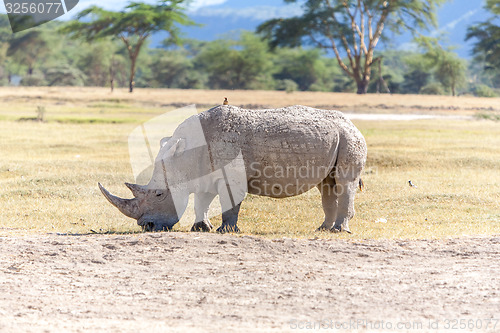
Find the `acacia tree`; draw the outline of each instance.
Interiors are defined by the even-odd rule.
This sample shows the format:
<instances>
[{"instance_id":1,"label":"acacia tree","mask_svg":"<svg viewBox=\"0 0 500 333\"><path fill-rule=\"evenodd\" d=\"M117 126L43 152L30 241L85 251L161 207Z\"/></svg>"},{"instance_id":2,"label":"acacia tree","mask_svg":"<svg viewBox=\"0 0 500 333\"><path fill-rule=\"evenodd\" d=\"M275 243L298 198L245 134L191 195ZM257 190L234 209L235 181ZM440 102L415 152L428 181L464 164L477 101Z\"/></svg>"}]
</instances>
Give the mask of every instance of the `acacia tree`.
<instances>
[{"instance_id":1,"label":"acacia tree","mask_svg":"<svg viewBox=\"0 0 500 333\"><path fill-rule=\"evenodd\" d=\"M464 60L460 59L455 53L451 52L445 52L439 62L437 66L435 76L443 85L451 90L452 96L456 96L456 89L464 86L466 82L466 66Z\"/></svg>"},{"instance_id":2,"label":"acacia tree","mask_svg":"<svg viewBox=\"0 0 500 333\"><path fill-rule=\"evenodd\" d=\"M430 24L436 25L435 8L447 0L307 0L304 5L304 15L285 19L281 18L269 20L258 27L257 31L264 34L270 41L272 47L281 46L300 46L307 41L320 48L333 51L340 66L344 72L357 83L357 94L366 94L371 76L372 67L379 59L374 57L374 51L382 37L386 27L397 33L407 30L413 31L417 28L426 28ZM296 3L300 0L283 0L288 3ZM347 61L342 58L345 54Z\"/></svg>"},{"instance_id":3,"label":"acacia tree","mask_svg":"<svg viewBox=\"0 0 500 333\"><path fill-rule=\"evenodd\" d=\"M111 36L118 38L124 43L129 57L130 63L129 92L133 92L137 61L139 55L142 47L148 38L154 33L160 31L165 31L169 33L171 39L178 40L178 29L176 24L189 25L194 23L184 14L185 8L181 5L187 0L160 0L156 5L152 5L138 2L132 2L123 10L119 12L108 11L96 6L93 6L81 12L76 16L78 20L70 23L60 31L71 34L75 38L84 38L88 41L91 41Z\"/></svg>"},{"instance_id":4,"label":"acacia tree","mask_svg":"<svg viewBox=\"0 0 500 333\"><path fill-rule=\"evenodd\" d=\"M450 89L453 96L456 96L456 89L465 86L466 82L466 62L458 57L458 55L450 49L445 49L439 44L439 40L436 38L422 37L424 36L415 39L419 46L427 52L423 56L429 60L427 70L434 68L435 69L434 76L444 87Z\"/></svg>"},{"instance_id":5,"label":"acacia tree","mask_svg":"<svg viewBox=\"0 0 500 333\"><path fill-rule=\"evenodd\" d=\"M486 69L493 70L498 70L500 67L500 0L487 0L485 9L486 8L494 15L485 22L469 27L467 33L466 40L472 39L476 40L473 51L476 56L483 58L486 64Z\"/></svg>"}]
</instances>

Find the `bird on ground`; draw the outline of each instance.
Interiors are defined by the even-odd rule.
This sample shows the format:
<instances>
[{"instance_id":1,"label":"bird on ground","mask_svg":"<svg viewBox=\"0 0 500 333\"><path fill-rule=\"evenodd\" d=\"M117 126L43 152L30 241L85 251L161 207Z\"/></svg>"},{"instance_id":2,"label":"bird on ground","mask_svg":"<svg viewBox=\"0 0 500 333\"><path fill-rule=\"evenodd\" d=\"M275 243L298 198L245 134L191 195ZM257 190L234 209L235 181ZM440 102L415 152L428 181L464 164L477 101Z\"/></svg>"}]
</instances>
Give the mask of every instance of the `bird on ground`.
<instances>
[{"instance_id":1,"label":"bird on ground","mask_svg":"<svg viewBox=\"0 0 500 333\"><path fill-rule=\"evenodd\" d=\"M229 105L229 103L227 97L225 97L223 104L224 105Z\"/></svg>"},{"instance_id":2,"label":"bird on ground","mask_svg":"<svg viewBox=\"0 0 500 333\"><path fill-rule=\"evenodd\" d=\"M417 185L413 184L413 183L410 179L408 182L410 187L417 188Z\"/></svg>"}]
</instances>

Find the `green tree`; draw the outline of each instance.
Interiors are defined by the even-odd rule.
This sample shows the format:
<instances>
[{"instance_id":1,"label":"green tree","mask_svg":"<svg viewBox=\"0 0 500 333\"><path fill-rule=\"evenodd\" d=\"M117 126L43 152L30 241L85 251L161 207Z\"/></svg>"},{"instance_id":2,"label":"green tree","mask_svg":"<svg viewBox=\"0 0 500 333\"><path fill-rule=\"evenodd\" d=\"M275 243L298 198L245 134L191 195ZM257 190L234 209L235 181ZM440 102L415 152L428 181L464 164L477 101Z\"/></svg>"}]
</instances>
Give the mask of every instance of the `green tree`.
<instances>
[{"instance_id":1,"label":"green tree","mask_svg":"<svg viewBox=\"0 0 500 333\"><path fill-rule=\"evenodd\" d=\"M474 25L468 28L466 40L474 40L475 42L473 50L473 54L475 55L474 63L480 64L485 73L478 73L478 76L482 76L482 81L494 87L500 88L500 0L487 0L485 8L493 14L485 22Z\"/></svg>"},{"instance_id":2,"label":"green tree","mask_svg":"<svg viewBox=\"0 0 500 333\"><path fill-rule=\"evenodd\" d=\"M435 82L431 82L420 89L419 93L421 94L428 95L443 95L446 93L445 92L441 83Z\"/></svg>"},{"instance_id":3,"label":"green tree","mask_svg":"<svg viewBox=\"0 0 500 333\"><path fill-rule=\"evenodd\" d=\"M464 60L459 58L458 55L452 52L445 52L439 60L436 70L435 75L438 81L445 87L451 90L452 96L456 96L456 89L465 86L466 80L466 64Z\"/></svg>"},{"instance_id":4,"label":"green tree","mask_svg":"<svg viewBox=\"0 0 500 333\"><path fill-rule=\"evenodd\" d=\"M209 87L215 89L270 89L274 88L272 77L272 72L273 66L267 43L263 42L259 37L249 32L243 32L237 41L229 39L218 40L208 43L204 49L199 53L195 60L197 68L207 73L209 82Z\"/></svg>"},{"instance_id":5,"label":"green tree","mask_svg":"<svg viewBox=\"0 0 500 333\"><path fill-rule=\"evenodd\" d=\"M76 63L77 67L86 75L86 79L85 84L88 86L110 86L113 91L116 82L117 83L123 86L127 80L126 59L123 55L118 53L119 46L110 39L103 39L97 43L85 44L86 48L81 54Z\"/></svg>"},{"instance_id":6,"label":"green tree","mask_svg":"<svg viewBox=\"0 0 500 333\"><path fill-rule=\"evenodd\" d=\"M185 9L181 6L185 0L161 0L155 5L136 2L132 2L123 10L119 12L107 11L101 8L94 6L82 11L77 15L78 21L73 21L61 30L64 32L69 33L76 38L85 38L88 42L110 36L118 38L123 42L126 48L130 62L129 92L133 92L138 58L142 47L148 38L154 33L160 31L164 31L168 32L173 40L178 40L178 28L175 24L190 25L194 23L184 14Z\"/></svg>"},{"instance_id":7,"label":"green tree","mask_svg":"<svg viewBox=\"0 0 500 333\"><path fill-rule=\"evenodd\" d=\"M406 70L403 76L403 80L401 88L401 92L407 94L419 94L423 87L427 86L432 80L432 70L435 64L431 62L431 60L422 54L418 53L414 53L408 54L404 57L404 63Z\"/></svg>"},{"instance_id":8,"label":"green tree","mask_svg":"<svg viewBox=\"0 0 500 333\"><path fill-rule=\"evenodd\" d=\"M257 31L264 34L270 41L272 46L299 46L307 41L320 48L333 50L339 65L356 83L358 95L366 93L371 76L372 66L378 59L374 57L374 51L383 35L386 27L398 34L406 29L425 28L430 24L436 25L435 9L446 0L307 0L304 5L305 13L301 16L284 19L280 18L267 21L258 27ZM288 3L294 3L300 0L284 0ZM343 52L347 56L347 62L342 57Z\"/></svg>"},{"instance_id":9,"label":"green tree","mask_svg":"<svg viewBox=\"0 0 500 333\"><path fill-rule=\"evenodd\" d=\"M86 85L93 86L106 86L109 81L110 83L110 69L112 57L114 56L114 52L109 50L114 48L112 41L103 41L98 43L89 44L87 50L80 58L77 63L78 68L87 76Z\"/></svg>"},{"instance_id":10,"label":"green tree","mask_svg":"<svg viewBox=\"0 0 500 333\"><path fill-rule=\"evenodd\" d=\"M372 70L372 82L370 83L368 92L378 92L376 93L384 92L397 93L402 93L403 85L406 81L404 77L408 70L408 66L405 59L412 53L408 51L396 50L385 50L379 53L378 58L381 59Z\"/></svg>"},{"instance_id":11,"label":"green tree","mask_svg":"<svg viewBox=\"0 0 500 333\"><path fill-rule=\"evenodd\" d=\"M9 57L7 57L7 51L9 47L9 43L12 36L12 34L7 16L5 15L0 15L0 85L5 85L10 83L11 71L11 67L12 59Z\"/></svg>"},{"instance_id":12,"label":"green tree","mask_svg":"<svg viewBox=\"0 0 500 333\"><path fill-rule=\"evenodd\" d=\"M445 50L439 44L438 39L434 38L421 37L416 40L426 52L425 55L430 61L435 70L434 76L444 87L450 90L454 97L456 94L456 89L462 87L466 84L466 62L458 57L458 55L449 49Z\"/></svg>"},{"instance_id":13,"label":"green tree","mask_svg":"<svg viewBox=\"0 0 500 333\"><path fill-rule=\"evenodd\" d=\"M286 80L290 80L294 82L298 85L298 89L304 91L310 90L319 91L333 91L336 85L335 78L339 80L344 79L345 76L338 67L333 63L332 59L325 57L320 50L315 49L289 48L281 48L276 50L274 60L274 65L275 71L274 76L282 90Z\"/></svg>"},{"instance_id":14,"label":"green tree","mask_svg":"<svg viewBox=\"0 0 500 333\"><path fill-rule=\"evenodd\" d=\"M48 86L83 86L85 81L85 74L80 71L79 69L68 64L62 64L48 69L45 74Z\"/></svg>"},{"instance_id":15,"label":"green tree","mask_svg":"<svg viewBox=\"0 0 500 333\"><path fill-rule=\"evenodd\" d=\"M9 21L7 15L0 15L0 43L2 44L6 43L11 39L12 35L12 30L11 30Z\"/></svg>"},{"instance_id":16,"label":"green tree","mask_svg":"<svg viewBox=\"0 0 500 333\"><path fill-rule=\"evenodd\" d=\"M109 79L111 91L113 92L116 85L121 86L125 86L127 83L127 74L125 70L126 66L126 58L119 54L112 54L109 65Z\"/></svg>"},{"instance_id":17,"label":"green tree","mask_svg":"<svg viewBox=\"0 0 500 333\"><path fill-rule=\"evenodd\" d=\"M9 47L7 51L7 56L11 57L15 56L16 60L24 65L28 67L27 73L30 77L32 75L36 64L37 60L42 59L50 52L50 45L46 35L43 30L29 30L28 32L16 34L10 41Z\"/></svg>"},{"instance_id":18,"label":"green tree","mask_svg":"<svg viewBox=\"0 0 500 333\"><path fill-rule=\"evenodd\" d=\"M486 8L494 15L485 22L469 27L466 37L466 41L472 39L476 40L473 51L474 54L478 56L484 56L484 59L490 68L500 68L500 0L487 0L485 9Z\"/></svg>"},{"instance_id":19,"label":"green tree","mask_svg":"<svg viewBox=\"0 0 500 333\"><path fill-rule=\"evenodd\" d=\"M151 66L151 87L161 87L187 89L192 89L203 88L207 80L206 75L201 71L196 70L194 66L193 59L188 56L188 52L183 49L181 50L158 50L155 54Z\"/></svg>"}]
</instances>

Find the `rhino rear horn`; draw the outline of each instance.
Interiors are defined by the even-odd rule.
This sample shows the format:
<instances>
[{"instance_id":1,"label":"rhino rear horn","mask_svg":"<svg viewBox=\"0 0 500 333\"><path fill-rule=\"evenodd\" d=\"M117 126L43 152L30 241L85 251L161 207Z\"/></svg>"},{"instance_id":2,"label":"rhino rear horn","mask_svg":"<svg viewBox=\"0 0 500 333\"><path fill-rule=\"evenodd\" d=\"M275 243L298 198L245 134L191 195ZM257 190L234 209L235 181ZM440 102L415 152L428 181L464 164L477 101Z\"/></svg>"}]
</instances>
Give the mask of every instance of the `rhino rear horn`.
<instances>
[{"instance_id":1,"label":"rhino rear horn","mask_svg":"<svg viewBox=\"0 0 500 333\"><path fill-rule=\"evenodd\" d=\"M139 185L135 184L125 183L125 184L136 198L143 196L146 194L146 190L144 186Z\"/></svg>"},{"instance_id":2,"label":"rhino rear horn","mask_svg":"<svg viewBox=\"0 0 500 333\"><path fill-rule=\"evenodd\" d=\"M122 213L128 217L135 219L139 219L141 216L140 210L138 205L138 201L136 198L132 199L123 199L113 195L109 192L99 183L98 184L100 189L102 193L110 203L119 209Z\"/></svg>"}]
</instances>

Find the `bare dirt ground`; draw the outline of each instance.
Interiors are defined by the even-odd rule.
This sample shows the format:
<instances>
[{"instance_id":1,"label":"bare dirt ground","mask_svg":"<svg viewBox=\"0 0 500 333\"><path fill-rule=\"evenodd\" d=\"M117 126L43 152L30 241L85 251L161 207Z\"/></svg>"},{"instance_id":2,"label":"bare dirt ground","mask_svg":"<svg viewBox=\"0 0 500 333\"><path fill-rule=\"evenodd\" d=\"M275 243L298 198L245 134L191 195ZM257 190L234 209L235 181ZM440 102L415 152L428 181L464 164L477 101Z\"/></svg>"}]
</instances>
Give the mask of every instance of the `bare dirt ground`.
<instances>
[{"instance_id":1,"label":"bare dirt ground","mask_svg":"<svg viewBox=\"0 0 500 333\"><path fill-rule=\"evenodd\" d=\"M212 332L277 331L295 331L315 325L316 329L338 328L342 331L385 331L389 330L416 331L440 331L467 323L475 325L458 331L500 331L500 236L418 241L370 240L270 240L247 236L187 233L167 233L122 235L85 235L81 236L37 235L0 237L0 331L104 331L108 332L137 331L207 331Z\"/></svg>"}]
</instances>

